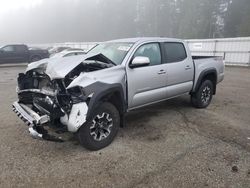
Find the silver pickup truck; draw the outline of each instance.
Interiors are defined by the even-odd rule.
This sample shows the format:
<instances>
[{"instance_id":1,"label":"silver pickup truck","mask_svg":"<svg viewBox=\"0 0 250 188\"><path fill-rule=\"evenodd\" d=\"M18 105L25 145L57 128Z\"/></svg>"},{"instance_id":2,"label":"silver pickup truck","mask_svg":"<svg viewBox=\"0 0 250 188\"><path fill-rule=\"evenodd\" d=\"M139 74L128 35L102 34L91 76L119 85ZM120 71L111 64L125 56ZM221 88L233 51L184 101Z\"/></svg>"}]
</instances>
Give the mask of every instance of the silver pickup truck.
<instances>
[{"instance_id":1,"label":"silver pickup truck","mask_svg":"<svg viewBox=\"0 0 250 188\"><path fill-rule=\"evenodd\" d=\"M18 95L18 101L13 103L13 110L28 126L30 134L35 138L56 141L64 141L58 134L68 131L76 134L81 144L89 150L98 150L110 144L116 136L118 129L124 125L124 114L129 111L188 93L191 97L191 102L194 107L201 108L205 108L210 104L212 97L216 92L216 85L224 79L224 63L222 57L192 57L187 45L184 41L178 39L162 38L133 38L105 42L98 45L84 55L61 58L45 59L29 64L25 72L19 74L17 91Z\"/></svg>"}]
</instances>

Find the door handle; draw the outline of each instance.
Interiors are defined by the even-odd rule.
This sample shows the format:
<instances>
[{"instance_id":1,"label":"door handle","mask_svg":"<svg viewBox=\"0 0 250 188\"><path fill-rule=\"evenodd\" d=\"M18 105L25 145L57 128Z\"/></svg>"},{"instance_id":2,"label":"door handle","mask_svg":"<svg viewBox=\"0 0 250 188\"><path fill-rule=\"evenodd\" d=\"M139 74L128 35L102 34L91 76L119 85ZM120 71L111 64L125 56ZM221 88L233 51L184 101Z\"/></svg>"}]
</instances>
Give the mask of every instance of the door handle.
<instances>
[{"instance_id":1,"label":"door handle","mask_svg":"<svg viewBox=\"0 0 250 188\"><path fill-rule=\"evenodd\" d=\"M160 70L158 73L159 75L162 74L166 74L166 71L164 70Z\"/></svg>"},{"instance_id":2,"label":"door handle","mask_svg":"<svg viewBox=\"0 0 250 188\"><path fill-rule=\"evenodd\" d=\"M191 68L188 64L185 68L185 70L190 70Z\"/></svg>"}]
</instances>

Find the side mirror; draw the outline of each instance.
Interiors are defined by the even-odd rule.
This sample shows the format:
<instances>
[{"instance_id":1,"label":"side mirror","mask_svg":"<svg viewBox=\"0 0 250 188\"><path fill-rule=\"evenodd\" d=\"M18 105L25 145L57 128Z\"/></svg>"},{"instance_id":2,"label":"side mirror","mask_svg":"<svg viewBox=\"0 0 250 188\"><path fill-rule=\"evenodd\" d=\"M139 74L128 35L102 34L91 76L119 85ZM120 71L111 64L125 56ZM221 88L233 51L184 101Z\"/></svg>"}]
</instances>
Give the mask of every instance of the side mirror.
<instances>
[{"instance_id":1,"label":"side mirror","mask_svg":"<svg viewBox=\"0 0 250 188\"><path fill-rule=\"evenodd\" d=\"M135 57L132 61L130 65L130 68L134 68L139 67L146 66L150 64L150 59L147 57L142 56L139 56Z\"/></svg>"}]
</instances>

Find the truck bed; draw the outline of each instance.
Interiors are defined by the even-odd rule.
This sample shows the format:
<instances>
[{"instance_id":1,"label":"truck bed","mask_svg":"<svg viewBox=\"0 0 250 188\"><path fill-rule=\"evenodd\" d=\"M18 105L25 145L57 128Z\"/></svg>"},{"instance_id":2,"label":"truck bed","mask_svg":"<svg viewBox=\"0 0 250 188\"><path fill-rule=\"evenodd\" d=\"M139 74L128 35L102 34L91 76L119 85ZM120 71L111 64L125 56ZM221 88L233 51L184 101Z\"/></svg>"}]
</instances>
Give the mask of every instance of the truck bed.
<instances>
[{"instance_id":1,"label":"truck bed","mask_svg":"<svg viewBox=\"0 0 250 188\"><path fill-rule=\"evenodd\" d=\"M224 76L224 62L223 57L219 56L192 56L193 61L195 69L194 84L194 86L196 86L200 75L202 75L202 71L205 70L211 70L209 71L215 70L217 75L217 83L221 82L223 80Z\"/></svg>"}]
</instances>

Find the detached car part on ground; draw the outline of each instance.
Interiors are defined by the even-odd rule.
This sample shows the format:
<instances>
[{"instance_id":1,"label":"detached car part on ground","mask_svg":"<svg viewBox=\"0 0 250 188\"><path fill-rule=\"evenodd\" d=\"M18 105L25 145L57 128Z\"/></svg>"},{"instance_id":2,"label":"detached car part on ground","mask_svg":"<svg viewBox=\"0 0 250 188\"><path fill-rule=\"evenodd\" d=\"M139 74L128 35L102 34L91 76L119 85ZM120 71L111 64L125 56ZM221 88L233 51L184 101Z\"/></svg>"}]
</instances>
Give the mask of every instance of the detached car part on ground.
<instances>
[{"instance_id":1,"label":"detached car part on ground","mask_svg":"<svg viewBox=\"0 0 250 188\"><path fill-rule=\"evenodd\" d=\"M91 150L98 150L108 145L112 142L118 131L119 127L124 125L124 114L129 111L154 103L158 102L185 94L190 94L192 103L196 108L205 108L210 104L212 97L216 92L216 86L224 77L224 64L221 58L217 57L192 57L185 42L177 39L157 38L136 38L112 41L100 44L91 50L88 54L61 58L55 58L42 60L28 65L26 72L19 74L17 91L19 100L13 104L13 109L22 120L27 123L31 135L36 138L54 141L64 141L47 129L60 133L67 131L77 134L80 142L83 146Z\"/></svg>"}]
</instances>

